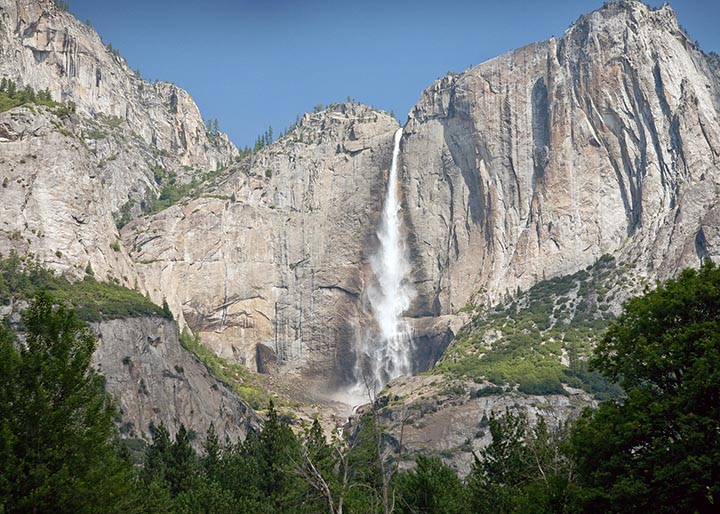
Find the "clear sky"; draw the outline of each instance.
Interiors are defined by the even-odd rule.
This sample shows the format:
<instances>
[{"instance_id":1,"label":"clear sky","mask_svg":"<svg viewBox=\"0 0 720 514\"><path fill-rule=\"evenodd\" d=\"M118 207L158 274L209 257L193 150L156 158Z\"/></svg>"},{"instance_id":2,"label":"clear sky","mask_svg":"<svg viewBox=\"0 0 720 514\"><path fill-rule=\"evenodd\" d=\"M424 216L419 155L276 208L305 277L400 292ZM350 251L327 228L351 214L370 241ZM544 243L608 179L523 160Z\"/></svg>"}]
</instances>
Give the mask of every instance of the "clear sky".
<instances>
[{"instance_id":1,"label":"clear sky","mask_svg":"<svg viewBox=\"0 0 720 514\"><path fill-rule=\"evenodd\" d=\"M172 81L192 93L205 118L219 118L220 128L239 146L252 145L258 135L271 126L278 133L316 105L344 101L347 97L394 113L402 122L424 88L449 71L460 71L522 45L559 35L582 14L601 7L601 0L123 0L68 0L71 12L83 21L89 19L106 43L110 42L144 78ZM672 0L681 24L705 51L720 51L720 0ZM657 7L663 2L650 0L648 4Z\"/></svg>"}]
</instances>

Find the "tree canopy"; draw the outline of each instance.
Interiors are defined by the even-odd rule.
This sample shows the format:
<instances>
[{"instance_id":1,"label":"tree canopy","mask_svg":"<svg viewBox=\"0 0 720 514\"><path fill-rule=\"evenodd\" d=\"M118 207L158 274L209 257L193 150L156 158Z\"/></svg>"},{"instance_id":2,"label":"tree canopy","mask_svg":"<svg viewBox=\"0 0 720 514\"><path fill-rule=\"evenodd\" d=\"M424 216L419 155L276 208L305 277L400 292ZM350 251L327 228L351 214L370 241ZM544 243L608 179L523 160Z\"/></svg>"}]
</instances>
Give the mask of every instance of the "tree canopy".
<instances>
[{"instance_id":1,"label":"tree canopy","mask_svg":"<svg viewBox=\"0 0 720 514\"><path fill-rule=\"evenodd\" d=\"M62 304L55 304L47 293L38 293L22 317L24 337L18 342L16 334L3 324L0 328L0 466L0 512L126 512L131 501L131 467L119 458L111 441L115 411L108 395L104 392L102 378L89 366L95 346L95 337L88 325Z\"/></svg>"},{"instance_id":2,"label":"tree canopy","mask_svg":"<svg viewBox=\"0 0 720 514\"><path fill-rule=\"evenodd\" d=\"M659 285L655 290L626 303L622 314L611 326L596 350L592 365L611 378L620 380L628 395L624 400L604 402L597 410L586 412L577 425L573 439L573 450L585 488L584 493L588 512L639 512L647 509L662 512L715 512L720 504L720 269L708 261L698 270L684 270L678 278Z\"/></svg>"},{"instance_id":3,"label":"tree canopy","mask_svg":"<svg viewBox=\"0 0 720 514\"><path fill-rule=\"evenodd\" d=\"M115 411L103 388L102 377L89 366L96 339L86 323L79 320L73 310L40 291L23 315L20 330L0 323L0 512L63 512L354 513L509 513L716 512L720 496L720 269L708 262L699 270L688 270L641 297L630 300L597 347L591 366L623 385L626 395L585 411L574 426L548 426L541 417L533 425L522 411L481 418L480 425L489 427L493 442L478 453L469 475L464 481L439 457L418 456L410 469L400 470L406 459L403 443L383 435L377 403L356 420L353 431L336 432L328 442L318 421L301 432L290 417L282 415L270 404L264 429L241 442L220 441L212 426L200 454L192 447L193 432L182 427L172 436L162 424L154 430L154 442L146 449L144 463L134 471L117 447L113 425ZM4 290L12 298L34 285L32 280L6 273Z\"/></svg>"}]
</instances>

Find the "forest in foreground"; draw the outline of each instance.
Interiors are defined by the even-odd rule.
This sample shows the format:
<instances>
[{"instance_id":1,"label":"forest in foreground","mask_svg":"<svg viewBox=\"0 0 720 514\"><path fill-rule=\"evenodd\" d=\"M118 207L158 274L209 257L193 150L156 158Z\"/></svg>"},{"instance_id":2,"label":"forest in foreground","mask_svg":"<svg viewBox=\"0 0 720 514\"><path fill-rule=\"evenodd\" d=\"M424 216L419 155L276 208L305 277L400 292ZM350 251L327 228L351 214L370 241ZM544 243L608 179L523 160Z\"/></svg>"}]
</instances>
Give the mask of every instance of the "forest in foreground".
<instances>
[{"instance_id":1,"label":"forest in foreground","mask_svg":"<svg viewBox=\"0 0 720 514\"><path fill-rule=\"evenodd\" d=\"M462 479L437 456L418 456L412 469L399 469L402 445L394 445L381 431L374 405L349 428L326 438L318 422L302 428L270 406L264 428L236 444L219 440L212 427L199 453L192 448L193 433L181 428L173 439L164 426L155 427L153 443L145 448L131 448L119 437L115 427L116 409L103 386L103 378L89 365L97 342L91 329L63 300L46 291L38 292L22 316L19 330L5 320L0 328L0 496L0 513L39 512L374 513L453 513L698 512L716 512L720 498L720 269L708 261L698 270L690 269L627 303L595 349L589 365L622 386L625 394L620 399L609 399L559 429L550 429L542 419L532 426L520 411L488 419L493 442L477 455L470 474Z\"/></svg>"}]
</instances>

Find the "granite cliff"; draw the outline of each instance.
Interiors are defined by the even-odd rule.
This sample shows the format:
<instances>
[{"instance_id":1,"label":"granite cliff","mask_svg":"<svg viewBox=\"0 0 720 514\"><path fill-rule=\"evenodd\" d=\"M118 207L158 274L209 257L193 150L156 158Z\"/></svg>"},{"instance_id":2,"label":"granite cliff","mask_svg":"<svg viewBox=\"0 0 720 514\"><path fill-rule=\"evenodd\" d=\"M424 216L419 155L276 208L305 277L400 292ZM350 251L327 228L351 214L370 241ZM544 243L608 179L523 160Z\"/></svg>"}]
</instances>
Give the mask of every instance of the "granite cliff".
<instances>
[{"instance_id":1,"label":"granite cliff","mask_svg":"<svg viewBox=\"0 0 720 514\"><path fill-rule=\"evenodd\" d=\"M49 92L54 100L67 106L62 111L27 105L0 114L0 140L4 182L0 236L0 251L6 253L12 249L24 254L32 253L57 270L80 277L89 263L99 278L113 278L132 287L137 280L126 250L120 249L115 221L149 210L154 198L168 182L187 183L207 172L230 164L238 152L222 133L209 134L199 111L189 94L171 83L143 81L117 52L106 46L97 33L49 0L1 0L0 5L0 75L23 87Z\"/></svg>"},{"instance_id":2,"label":"granite cliff","mask_svg":"<svg viewBox=\"0 0 720 514\"><path fill-rule=\"evenodd\" d=\"M665 278L705 257L718 258L718 209L720 137L718 64L716 58L703 54L680 28L669 5L653 10L638 1L610 3L574 23L562 37L528 46L438 81L424 92L405 125L400 155L404 216L417 295L408 317L415 330L420 370L429 367L452 335L448 322L461 323L455 314L468 303L486 305L547 278L569 274L592 264L603 254L613 254L643 279ZM221 198L200 199L136 222L122 232L126 246L135 248L134 259L146 288L157 302L166 295L174 311L218 353L264 371L278 364L307 375L347 380L353 339L372 329L365 290L372 277L366 262L378 244L374 233L389 160L394 120L360 106L345 105L306 117L292 133L255 156L210 193Z\"/></svg>"},{"instance_id":3,"label":"granite cliff","mask_svg":"<svg viewBox=\"0 0 720 514\"><path fill-rule=\"evenodd\" d=\"M173 435L182 424L196 434L195 444L200 446L211 423L221 438L233 441L243 440L249 431L259 431L262 420L225 384L212 375L208 368L181 345L176 324L163 318L143 317L126 319L109 320L92 324L100 342L93 358L93 364L105 377L107 390L115 399L122 418L120 429L122 436L152 441L152 428L163 424Z\"/></svg>"},{"instance_id":4,"label":"granite cliff","mask_svg":"<svg viewBox=\"0 0 720 514\"><path fill-rule=\"evenodd\" d=\"M252 156L200 198L181 203L151 217L139 219L123 228L123 240L132 253L142 283L156 302L165 297L173 311L219 355L245 363L249 368L267 372L280 365L290 369L302 368L310 376L326 377L334 370L344 373L352 370L352 346L365 316L361 306L367 265L366 249L371 243L384 188L383 174L390 166L393 133L399 128L395 118L364 106L347 103L304 116L293 130L274 144Z\"/></svg>"},{"instance_id":5,"label":"granite cliff","mask_svg":"<svg viewBox=\"0 0 720 514\"><path fill-rule=\"evenodd\" d=\"M698 265L702 257L718 258L718 186L720 182L720 147L718 58L703 54L679 27L674 13L668 4L654 11L641 2L612 2L578 20L561 36L516 50L461 73L440 79L424 92L409 116L402 150L404 196L418 290L415 315L450 313L470 302L486 303L550 277L568 274L588 266L608 252L630 262L651 278L666 278L684 267Z\"/></svg>"},{"instance_id":6,"label":"granite cliff","mask_svg":"<svg viewBox=\"0 0 720 514\"><path fill-rule=\"evenodd\" d=\"M262 372L302 377L303 385L332 386L353 381L356 341L375 330L366 293L374 278L368 261L378 246L376 231L398 121L384 112L350 102L306 115L278 141L242 160L226 136L208 132L191 97L173 84L145 82L90 29L48 1L0 0L0 74L37 90L49 89L54 99L76 107L62 110L26 105L0 114L0 156L3 166L0 250L32 254L57 270L81 277L90 266L98 277L141 289L159 304L166 300L182 327L187 327L217 354ZM406 318L415 336L415 371L431 368L468 317L458 311L490 304L551 278L576 273L609 254L640 282L671 276L680 269L720 255L720 62L700 51L680 27L669 5L653 10L639 1L612 2L581 18L560 37L533 44L437 81L423 93L404 126L399 157L404 226L416 295ZM185 196L171 206L154 202L162 189L192 183Z\"/></svg>"},{"instance_id":7,"label":"granite cliff","mask_svg":"<svg viewBox=\"0 0 720 514\"><path fill-rule=\"evenodd\" d=\"M238 152L222 133L209 133L192 98L185 91L169 83L149 83L138 76L117 53L106 47L97 33L49 0L18 1L0 0L0 76L17 84L18 89L47 90L54 101L48 106L31 102L0 113L0 254L7 256L12 252L35 258L45 266L76 279L88 274L129 287L139 285L135 266L122 244L117 227L142 211L150 210L160 190L171 185L202 181L205 175L232 163ZM213 377L207 368L179 344L176 324L153 318L131 318L101 322L94 327L101 340L95 359L122 411L121 429L126 437L150 439L150 425L164 423L173 434L181 423L199 435L204 434L210 423L232 440L242 439L248 429L259 427L259 418L224 384Z\"/></svg>"}]
</instances>

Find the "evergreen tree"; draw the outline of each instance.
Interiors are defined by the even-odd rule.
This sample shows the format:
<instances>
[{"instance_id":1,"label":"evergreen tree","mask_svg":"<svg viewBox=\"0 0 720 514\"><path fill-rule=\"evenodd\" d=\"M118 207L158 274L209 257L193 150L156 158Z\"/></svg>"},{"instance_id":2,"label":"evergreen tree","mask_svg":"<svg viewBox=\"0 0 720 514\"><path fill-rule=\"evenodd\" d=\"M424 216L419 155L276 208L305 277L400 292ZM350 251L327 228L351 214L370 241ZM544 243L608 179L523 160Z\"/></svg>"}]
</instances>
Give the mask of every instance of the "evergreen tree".
<instances>
[{"instance_id":1,"label":"evergreen tree","mask_svg":"<svg viewBox=\"0 0 720 514\"><path fill-rule=\"evenodd\" d=\"M36 98L36 94L32 87L26 85L20 92L19 96L21 102L25 103L26 102L35 102Z\"/></svg>"},{"instance_id":2,"label":"evergreen tree","mask_svg":"<svg viewBox=\"0 0 720 514\"><path fill-rule=\"evenodd\" d=\"M16 342L14 334L5 326L0 327L0 469L0 512L132 512L135 507L131 490L131 469L118 456L112 442L114 409L103 388L102 379L90 366L96 338L88 325L78 320L74 312L61 304L55 305L48 293L39 293L23 315L24 342Z\"/></svg>"},{"instance_id":3,"label":"evergreen tree","mask_svg":"<svg viewBox=\"0 0 720 514\"><path fill-rule=\"evenodd\" d=\"M174 497L184 492L190 491L197 481L198 463L196 455L190 444L188 433L182 423L170 448L168 462L166 472L166 479L170 488L171 495Z\"/></svg>"},{"instance_id":4,"label":"evergreen tree","mask_svg":"<svg viewBox=\"0 0 720 514\"><path fill-rule=\"evenodd\" d=\"M356 433L349 436L350 444L348 459L349 473L351 482L348 493L348 503L353 512L392 512L394 508L393 474L396 468L392 463L387 462L383 454L383 433L378 420L377 408L374 404L370 411L364 414L359 421Z\"/></svg>"},{"instance_id":5,"label":"evergreen tree","mask_svg":"<svg viewBox=\"0 0 720 514\"><path fill-rule=\"evenodd\" d=\"M328 444L318 420L316 418L312 424L305 432L302 448L302 458L297 467L298 473L309 487L315 494L315 502L319 511L321 505L325 504L331 514L339 514L343 512L348 484L348 473L346 447L337 436L333 436L333 444Z\"/></svg>"},{"instance_id":6,"label":"evergreen tree","mask_svg":"<svg viewBox=\"0 0 720 514\"><path fill-rule=\"evenodd\" d=\"M502 417L491 416L489 420L492 437L492 443L481 451L480 458L476 458L467 482L472 511L478 513L539 513L555 514L576 512L576 490L573 480L573 465L565 450L567 429L563 428L553 431L549 430L544 419L540 418L534 428L530 429L525 414L514 415L507 411Z\"/></svg>"},{"instance_id":7,"label":"evergreen tree","mask_svg":"<svg viewBox=\"0 0 720 514\"><path fill-rule=\"evenodd\" d=\"M416 461L417 465L415 469L397 475L397 493L399 497L399 512L410 514L466 514L469 510L465 490L462 483L453 469L448 466L438 457L419 456Z\"/></svg>"},{"instance_id":8,"label":"evergreen tree","mask_svg":"<svg viewBox=\"0 0 720 514\"><path fill-rule=\"evenodd\" d=\"M172 500L170 492L170 486L167 480L167 475L171 457L171 443L169 433L165 426L161 423L159 427L153 429L152 424L153 444L146 449L144 466L140 474L143 485L143 509L147 512L170 512L172 508Z\"/></svg>"},{"instance_id":9,"label":"evergreen tree","mask_svg":"<svg viewBox=\"0 0 720 514\"><path fill-rule=\"evenodd\" d=\"M294 463L300 462L300 447L297 439L285 419L281 418L271 401L269 406L267 419L263 430L255 440L255 444L252 448L256 455L259 473L262 479L259 487L277 513L294 511L299 512L302 496L306 489L301 479L294 471Z\"/></svg>"},{"instance_id":10,"label":"evergreen tree","mask_svg":"<svg viewBox=\"0 0 720 514\"><path fill-rule=\"evenodd\" d=\"M528 428L527 419L524 414L515 415L506 410L505 415L498 417L491 414L489 421L492 443L481 451L480 458L476 458L467 481L471 498L472 510L479 513L491 512L506 513L513 512L513 498L517 496L521 485L529 479L530 455L525 443L526 435Z\"/></svg>"},{"instance_id":11,"label":"evergreen tree","mask_svg":"<svg viewBox=\"0 0 720 514\"><path fill-rule=\"evenodd\" d=\"M218 480L220 477L220 469L222 458L222 447L212 422L209 427L205 442L203 444L204 456L201 460L202 469L209 480Z\"/></svg>"},{"instance_id":12,"label":"evergreen tree","mask_svg":"<svg viewBox=\"0 0 720 514\"><path fill-rule=\"evenodd\" d=\"M14 98L17 92L17 87L16 83L12 80L8 80L8 82L6 88L6 92L9 98Z\"/></svg>"}]
</instances>

